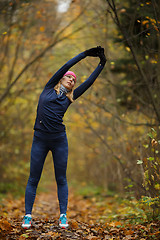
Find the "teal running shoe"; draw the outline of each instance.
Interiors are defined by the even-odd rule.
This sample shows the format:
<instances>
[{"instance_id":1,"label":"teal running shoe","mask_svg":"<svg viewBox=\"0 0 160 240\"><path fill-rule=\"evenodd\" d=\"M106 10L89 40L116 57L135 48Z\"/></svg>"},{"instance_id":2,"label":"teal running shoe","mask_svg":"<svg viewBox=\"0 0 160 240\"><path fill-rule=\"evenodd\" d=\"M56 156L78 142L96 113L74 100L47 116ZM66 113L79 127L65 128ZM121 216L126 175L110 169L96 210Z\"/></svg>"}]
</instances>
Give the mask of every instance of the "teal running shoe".
<instances>
[{"instance_id":1,"label":"teal running shoe","mask_svg":"<svg viewBox=\"0 0 160 240\"><path fill-rule=\"evenodd\" d=\"M22 228L27 229L29 229L32 225L32 217L25 215L27 216L24 216L22 224Z\"/></svg>"},{"instance_id":2,"label":"teal running shoe","mask_svg":"<svg viewBox=\"0 0 160 240\"><path fill-rule=\"evenodd\" d=\"M61 214L59 220L59 225L60 227L65 229L66 228L69 226L67 219L66 214Z\"/></svg>"}]
</instances>

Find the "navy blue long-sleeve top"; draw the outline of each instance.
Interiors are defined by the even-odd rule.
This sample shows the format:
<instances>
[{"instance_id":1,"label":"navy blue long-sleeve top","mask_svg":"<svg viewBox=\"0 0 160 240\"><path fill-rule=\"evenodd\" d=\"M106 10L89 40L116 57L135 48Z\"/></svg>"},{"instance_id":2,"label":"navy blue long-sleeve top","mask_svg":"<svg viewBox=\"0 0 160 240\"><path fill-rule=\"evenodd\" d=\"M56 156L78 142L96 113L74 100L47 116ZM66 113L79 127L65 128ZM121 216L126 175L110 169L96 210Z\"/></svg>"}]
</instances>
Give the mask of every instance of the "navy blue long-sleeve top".
<instances>
[{"instance_id":1,"label":"navy blue long-sleeve top","mask_svg":"<svg viewBox=\"0 0 160 240\"><path fill-rule=\"evenodd\" d=\"M63 76L70 68L81 60L85 58L86 56L85 52L83 52L71 59L65 64L53 75L44 88L39 98L39 101L37 109L37 114L35 123L34 128L35 132L50 134L52 135L66 131L65 130L65 126L63 123L63 117L71 102L65 94L62 94L61 96L57 94L54 88ZM104 66L99 63L95 70L93 72L85 82L84 82L73 91L73 100L75 100L79 97L91 86L98 76L102 70Z\"/></svg>"}]
</instances>

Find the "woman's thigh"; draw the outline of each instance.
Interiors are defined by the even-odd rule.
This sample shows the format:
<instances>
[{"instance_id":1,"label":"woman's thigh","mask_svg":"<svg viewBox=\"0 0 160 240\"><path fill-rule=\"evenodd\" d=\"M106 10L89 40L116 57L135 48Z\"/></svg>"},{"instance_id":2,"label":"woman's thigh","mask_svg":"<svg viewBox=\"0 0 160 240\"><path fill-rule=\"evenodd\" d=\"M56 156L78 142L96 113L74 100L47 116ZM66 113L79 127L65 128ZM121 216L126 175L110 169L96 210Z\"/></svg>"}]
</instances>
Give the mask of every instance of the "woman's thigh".
<instances>
[{"instance_id":1,"label":"woman's thigh","mask_svg":"<svg viewBox=\"0 0 160 240\"><path fill-rule=\"evenodd\" d=\"M67 164L68 156L68 143L66 135L63 135L65 136L55 139L57 140L53 142L53 145L51 149L53 157L55 172L56 178L59 177L65 177L66 175Z\"/></svg>"},{"instance_id":2,"label":"woman's thigh","mask_svg":"<svg viewBox=\"0 0 160 240\"><path fill-rule=\"evenodd\" d=\"M31 156L30 173L30 177L40 177L43 167L45 160L46 157L49 150L45 140L44 142L44 140L34 136L31 151Z\"/></svg>"}]
</instances>

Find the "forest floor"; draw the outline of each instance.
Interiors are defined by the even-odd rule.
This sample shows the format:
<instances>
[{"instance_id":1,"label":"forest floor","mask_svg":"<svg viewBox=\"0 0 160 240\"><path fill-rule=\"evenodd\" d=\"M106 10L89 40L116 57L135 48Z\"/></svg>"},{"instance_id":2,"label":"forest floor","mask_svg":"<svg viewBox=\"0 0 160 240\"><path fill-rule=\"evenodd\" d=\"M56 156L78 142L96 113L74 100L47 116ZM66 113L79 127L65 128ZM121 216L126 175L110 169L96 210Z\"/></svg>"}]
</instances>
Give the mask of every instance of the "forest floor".
<instances>
[{"instance_id":1,"label":"forest floor","mask_svg":"<svg viewBox=\"0 0 160 240\"><path fill-rule=\"evenodd\" d=\"M141 222L136 220L138 217L138 210L132 208L130 204L123 202L119 202L116 197L108 196L90 196L86 197L74 194L72 190L69 193L69 199L68 212L67 214L69 222L69 229L60 229L58 226L59 212L56 189L56 187L49 192L38 193L34 206L33 215L33 225L31 229L25 230L21 228L21 224L24 213L24 198L16 199L9 198L1 201L0 216L0 240L11 240L16 239L20 240L29 239L37 239L35 240L43 239L47 240L48 239L84 239L88 240L103 239L121 239L125 240L132 239L160 239L160 222L156 221L149 222L145 221Z\"/></svg>"}]
</instances>

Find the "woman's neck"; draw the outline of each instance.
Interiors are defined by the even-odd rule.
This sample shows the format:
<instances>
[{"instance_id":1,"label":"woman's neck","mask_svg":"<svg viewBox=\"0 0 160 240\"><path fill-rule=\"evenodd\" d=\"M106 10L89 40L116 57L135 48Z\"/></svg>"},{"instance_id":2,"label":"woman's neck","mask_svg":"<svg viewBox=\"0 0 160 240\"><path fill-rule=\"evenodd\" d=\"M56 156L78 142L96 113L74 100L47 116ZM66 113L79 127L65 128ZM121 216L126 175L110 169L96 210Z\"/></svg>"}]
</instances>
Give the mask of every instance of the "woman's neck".
<instances>
[{"instance_id":1,"label":"woman's neck","mask_svg":"<svg viewBox=\"0 0 160 240\"><path fill-rule=\"evenodd\" d=\"M62 95L64 93L65 94L69 92L69 90L61 84L60 87L60 95Z\"/></svg>"}]
</instances>

